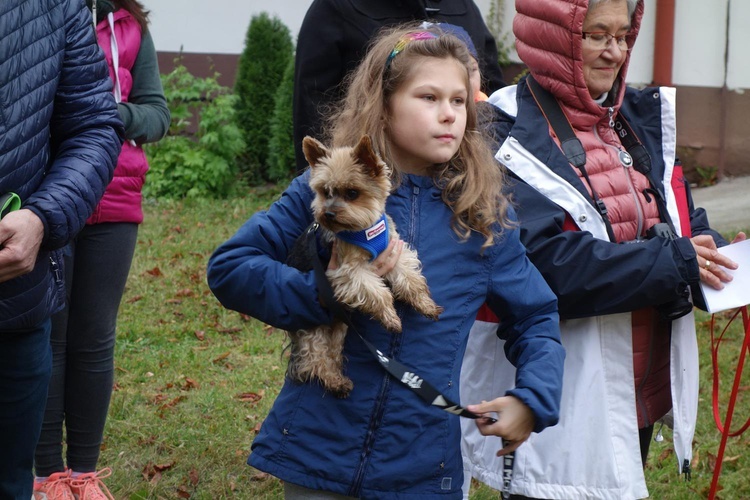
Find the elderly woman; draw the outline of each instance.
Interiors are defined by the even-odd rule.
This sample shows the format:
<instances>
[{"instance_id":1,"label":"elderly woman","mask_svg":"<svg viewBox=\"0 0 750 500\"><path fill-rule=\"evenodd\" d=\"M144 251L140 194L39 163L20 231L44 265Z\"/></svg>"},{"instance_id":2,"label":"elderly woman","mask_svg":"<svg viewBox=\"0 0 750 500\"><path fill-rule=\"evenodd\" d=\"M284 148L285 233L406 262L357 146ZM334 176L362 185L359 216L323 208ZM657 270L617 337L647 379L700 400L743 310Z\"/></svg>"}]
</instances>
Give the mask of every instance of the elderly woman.
<instances>
[{"instance_id":1,"label":"elderly woman","mask_svg":"<svg viewBox=\"0 0 750 500\"><path fill-rule=\"evenodd\" d=\"M530 257L559 297L563 345L567 351L560 423L531 438L517 449L510 487L512 494L536 498L568 498L628 499L648 497L643 471L654 423L672 408L674 416L674 441L680 472L690 475L691 444L697 412L698 356L691 302L699 297L699 282L719 289L732 278L723 270L737 265L716 251L725 241L709 227L705 211L694 207L675 152L675 91L670 88L648 88L640 91L626 87L625 80L631 50L637 37L644 8L642 0L516 0L517 13L513 25L518 53L531 72L528 78L489 97L495 116L490 125L498 146L496 158L506 166L516 183L513 187L523 241ZM491 353L502 346L488 345L474 335L465 359L461 385L462 400L473 400L481 387L502 388L504 366ZM499 488L503 486L502 462L493 456L497 448L481 442L472 426L464 425L466 473ZM489 317L476 322L475 330L496 327Z\"/></svg>"}]
</instances>

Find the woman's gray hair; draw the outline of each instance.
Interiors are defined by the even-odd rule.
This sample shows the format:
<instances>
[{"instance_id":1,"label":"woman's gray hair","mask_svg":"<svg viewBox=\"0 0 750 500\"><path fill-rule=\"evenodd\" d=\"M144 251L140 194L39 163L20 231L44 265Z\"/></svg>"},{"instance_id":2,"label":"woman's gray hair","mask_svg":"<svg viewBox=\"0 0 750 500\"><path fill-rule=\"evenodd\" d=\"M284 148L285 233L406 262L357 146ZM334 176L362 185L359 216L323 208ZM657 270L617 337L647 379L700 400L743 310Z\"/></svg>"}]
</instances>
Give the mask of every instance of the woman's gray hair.
<instances>
[{"instance_id":1,"label":"woman's gray hair","mask_svg":"<svg viewBox=\"0 0 750 500\"><path fill-rule=\"evenodd\" d=\"M623 0L627 3L628 17L632 18L634 12L637 4L637 0ZM589 11L598 4L603 3L615 1L623 1L621 0L589 0L588 12Z\"/></svg>"}]
</instances>

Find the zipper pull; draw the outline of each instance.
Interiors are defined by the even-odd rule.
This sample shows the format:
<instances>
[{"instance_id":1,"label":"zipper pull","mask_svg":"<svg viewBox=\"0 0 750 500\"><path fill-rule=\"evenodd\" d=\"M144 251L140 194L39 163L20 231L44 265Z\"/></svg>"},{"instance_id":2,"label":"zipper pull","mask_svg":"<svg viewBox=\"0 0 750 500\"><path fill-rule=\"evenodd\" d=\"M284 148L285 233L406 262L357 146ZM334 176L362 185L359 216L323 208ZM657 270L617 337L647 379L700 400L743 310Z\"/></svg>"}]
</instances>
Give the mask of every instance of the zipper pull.
<instances>
[{"instance_id":1,"label":"zipper pull","mask_svg":"<svg viewBox=\"0 0 750 500\"><path fill-rule=\"evenodd\" d=\"M684 480L686 481L690 481L691 479L691 467L689 462L688 459L684 459L682 469L682 474L684 474Z\"/></svg>"},{"instance_id":2,"label":"zipper pull","mask_svg":"<svg viewBox=\"0 0 750 500\"><path fill-rule=\"evenodd\" d=\"M608 109L609 121L609 127L612 129L614 129L615 123L613 119L614 109L613 107L609 107Z\"/></svg>"},{"instance_id":3,"label":"zipper pull","mask_svg":"<svg viewBox=\"0 0 750 500\"><path fill-rule=\"evenodd\" d=\"M61 283L62 281L62 277L60 268L56 261L50 256L51 257L49 257L52 270L54 277L56 283Z\"/></svg>"}]
</instances>

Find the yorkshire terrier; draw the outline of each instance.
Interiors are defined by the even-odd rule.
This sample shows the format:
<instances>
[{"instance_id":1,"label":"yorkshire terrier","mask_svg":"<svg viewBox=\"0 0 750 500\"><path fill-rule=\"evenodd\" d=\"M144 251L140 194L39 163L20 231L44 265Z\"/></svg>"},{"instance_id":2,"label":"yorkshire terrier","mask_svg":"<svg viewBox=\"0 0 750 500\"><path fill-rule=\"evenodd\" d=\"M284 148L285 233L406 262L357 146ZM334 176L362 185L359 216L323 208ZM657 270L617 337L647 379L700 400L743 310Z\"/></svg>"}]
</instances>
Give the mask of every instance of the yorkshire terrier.
<instances>
[{"instance_id":1,"label":"yorkshire terrier","mask_svg":"<svg viewBox=\"0 0 750 500\"><path fill-rule=\"evenodd\" d=\"M401 322L394 306L394 297L412 306L421 314L435 321L443 309L432 300L425 278L421 273L421 264L415 251L406 245L393 269L380 278L372 262L378 253L385 250L391 240L399 238L394 223L385 212L386 200L391 190L390 169L373 149L370 137L365 134L356 146L327 149L321 142L306 136L303 141L304 154L311 168L309 184L315 196L311 205L315 220L320 224L323 243L336 243L338 267L326 272L336 300L344 305L369 315L378 320L391 332L401 332ZM292 379L302 382L318 379L324 388L339 397L347 397L354 385L343 373L343 347L348 325L336 319L333 325L323 325L314 329L289 332L291 343L291 354L287 373Z\"/></svg>"}]
</instances>

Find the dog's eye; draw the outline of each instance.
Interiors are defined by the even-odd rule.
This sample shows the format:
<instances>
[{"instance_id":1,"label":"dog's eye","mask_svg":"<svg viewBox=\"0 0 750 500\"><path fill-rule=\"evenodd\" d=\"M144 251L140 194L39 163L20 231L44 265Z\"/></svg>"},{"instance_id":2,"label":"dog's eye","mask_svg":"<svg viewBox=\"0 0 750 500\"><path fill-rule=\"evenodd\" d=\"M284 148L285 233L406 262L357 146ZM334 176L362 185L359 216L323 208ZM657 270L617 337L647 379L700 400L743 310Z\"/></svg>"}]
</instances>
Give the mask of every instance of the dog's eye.
<instances>
[{"instance_id":1,"label":"dog's eye","mask_svg":"<svg viewBox=\"0 0 750 500\"><path fill-rule=\"evenodd\" d=\"M359 191L358 191L354 189L347 189L345 192L344 196L347 201L352 201L357 199L359 195Z\"/></svg>"}]
</instances>

